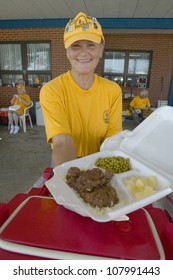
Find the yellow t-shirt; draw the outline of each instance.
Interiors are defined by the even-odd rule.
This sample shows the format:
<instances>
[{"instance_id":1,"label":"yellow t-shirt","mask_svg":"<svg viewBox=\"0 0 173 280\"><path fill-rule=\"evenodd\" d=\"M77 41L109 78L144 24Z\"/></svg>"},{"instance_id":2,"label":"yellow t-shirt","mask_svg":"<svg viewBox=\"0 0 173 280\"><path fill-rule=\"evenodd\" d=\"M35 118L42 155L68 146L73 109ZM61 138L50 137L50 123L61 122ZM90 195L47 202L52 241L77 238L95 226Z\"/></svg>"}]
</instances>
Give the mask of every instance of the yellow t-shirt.
<instances>
[{"instance_id":1,"label":"yellow t-shirt","mask_svg":"<svg viewBox=\"0 0 173 280\"><path fill-rule=\"evenodd\" d=\"M20 100L16 97L14 101L14 105L20 105L20 109L19 109L15 111L18 115L22 115L24 114L24 110L27 106ZM24 93L20 94L18 94L16 95L22 98L29 103L30 106L31 101L30 96L28 94Z\"/></svg>"},{"instance_id":2,"label":"yellow t-shirt","mask_svg":"<svg viewBox=\"0 0 173 280\"><path fill-rule=\"evenodd\" d=\"M118 84L101 77L95 75L94 82L90 89L86 90L81 89L74 81L69 71L52 80L43 86L40 92L40 103L43 113L47 138L47 140L50 144L52 137L61 134L67 134L71 135L77 148L77 156L80 157L88 155L99 151L101 142L108 137L122 130L122 94L121 89Z\"/></svg>"},{"instance_id":3,"label":"yellow t-shirt","mask_svg":"<svg viewBox=\"0 0 173 280\"><path fill-rule=\"evenodd\" d=\"M150 104L149 98L147 96L146 98L142 98L139 96L135 96L132 100L130 104L130 106L131 106L136 109L142 109L148 107L152 106Z\"/></svg>"}]
</instances>

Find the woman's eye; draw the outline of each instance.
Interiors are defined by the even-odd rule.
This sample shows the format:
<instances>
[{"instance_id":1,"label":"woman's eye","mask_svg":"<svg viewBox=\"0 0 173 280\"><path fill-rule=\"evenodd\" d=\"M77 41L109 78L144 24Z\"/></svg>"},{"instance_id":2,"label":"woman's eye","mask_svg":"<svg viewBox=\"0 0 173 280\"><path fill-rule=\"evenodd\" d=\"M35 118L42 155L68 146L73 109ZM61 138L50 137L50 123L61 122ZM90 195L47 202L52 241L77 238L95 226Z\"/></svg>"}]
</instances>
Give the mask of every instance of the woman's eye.
<instances>
[{"instance_id":1,"label":"woman's eye","mask_svg":"<svg viewBox=\"0 0 173 280\"><path fill-rule=\"evenodd\" d=\"M87 46L91 47L95 47L97 45L93 43L91 43Z\"/></svg>"},{"instance_id":2,"label":"woman's eye","mask_svg":"<svg viewBox=\"0 0 173 280\"><path fill-rule=\"evenodd\" d=\"M72 48L79 48L80 47L79 44L74 44L73 43Z\"/></svg>"}]
</instances>

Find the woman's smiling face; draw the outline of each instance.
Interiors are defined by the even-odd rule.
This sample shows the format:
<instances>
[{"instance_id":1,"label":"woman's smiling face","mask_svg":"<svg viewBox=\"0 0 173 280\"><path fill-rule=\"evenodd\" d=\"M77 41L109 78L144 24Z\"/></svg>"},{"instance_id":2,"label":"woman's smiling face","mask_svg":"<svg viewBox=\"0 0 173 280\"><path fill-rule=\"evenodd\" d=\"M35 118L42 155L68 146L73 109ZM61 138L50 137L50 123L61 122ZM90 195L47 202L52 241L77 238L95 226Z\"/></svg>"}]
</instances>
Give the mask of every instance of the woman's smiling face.
<instances>
[{"instance_id":1,"label":"woman's smiling face","mask_svg":"<svg viewBox=\"0 0 173 280\"><path fill-rule=\"evenodd\" d=\"M103 43L97 44L93 42L85 40L79 40L81 41L77 41L70 46L67 50L67 57L71 63L72 69L81 74L88 74L94 71L98 63L100 58L102 57L103 49Z\"/></svg>"}]
</instances>

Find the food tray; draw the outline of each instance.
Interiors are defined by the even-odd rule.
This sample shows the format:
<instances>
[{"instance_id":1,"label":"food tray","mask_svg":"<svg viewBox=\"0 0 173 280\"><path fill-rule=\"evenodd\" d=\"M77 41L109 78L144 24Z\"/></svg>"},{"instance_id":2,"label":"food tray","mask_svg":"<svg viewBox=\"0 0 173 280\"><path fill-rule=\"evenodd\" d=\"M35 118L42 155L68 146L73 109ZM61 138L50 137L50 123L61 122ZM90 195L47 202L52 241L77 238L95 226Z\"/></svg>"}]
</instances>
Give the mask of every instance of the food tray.
<instances>
[{"instance_id":1,"label":"food tray","mask_svg":"<svg viewBox=\"0 0 173 280\"><path fill-rule=\"evenodd\" d=\"M130 161L132 169L128 171L114 175L111 180L111 185L116 189L119 199L119 203L113 207L108 209L97 210L88 205L84 202L79 197L74 190L69 187L66 183L66 176L67 172L70 167L78 167L83 170L91 169L95 167L96 160L100 157L104 157L121 156L127 159L128 155L124 152L119 150L117 151L107 151L96 153L92 155L65 163L53 169L54 175L52 179L46 182L46 185L53 196L57 203L63 205L67 208L83 216L88 216L94 220L100 222L106 222L112 220L116 220L121 219L122 216L134 211L147 205L165 196L171 192L171 182L166 177L161 175L160 173L138 161L134 158L130 157ZM157 180L157 187L155 193L137 201L124 184L123 180L134 175L147 176L156 176Z\"/></svg>"}]
</instances>

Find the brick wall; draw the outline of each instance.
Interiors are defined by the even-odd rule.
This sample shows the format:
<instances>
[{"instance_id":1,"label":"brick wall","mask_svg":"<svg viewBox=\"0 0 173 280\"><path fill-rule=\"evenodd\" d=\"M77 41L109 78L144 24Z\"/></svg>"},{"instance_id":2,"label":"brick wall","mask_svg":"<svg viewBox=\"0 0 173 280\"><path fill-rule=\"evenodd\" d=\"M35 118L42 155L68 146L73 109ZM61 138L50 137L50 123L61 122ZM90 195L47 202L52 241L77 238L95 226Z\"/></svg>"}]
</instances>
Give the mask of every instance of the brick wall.
<instances>
[{"instance_id":1,"label":"brick wall","mask_svg":"<svg viewBox=\"0 0 173 280\"><path fill-rule=\"evenodd\" d=\"M161 99L163 100L167 100L169 92L170 82L172 72L173 60L173 34L105 34L105 41L106 39L105 49L114 50L130 50L153 51L152 65L151 70L149 93L150 99L154 106L157 105L157 100ZM52 76L53 78L62 73L68 70L70 66L66 57L66 52L63 43L63 28L26 28L24 29L0 29L0 41L26 41L51 40L52 69ZM0 87L0 107L7 107L15 89L8 87ZM39 89L29 88L27 90L33 101L37 101L39 98ZM103 61L100 62L96 70L98 74L102 75L103 71ZM136 94L139 92L139 88L135 88L131 91ZM129 92L129 88L124 88L122 92ZM162 85L162 80L163 82L163 88Z\"/></svg>"}]
</instances>

